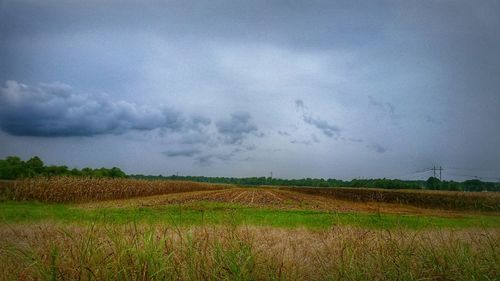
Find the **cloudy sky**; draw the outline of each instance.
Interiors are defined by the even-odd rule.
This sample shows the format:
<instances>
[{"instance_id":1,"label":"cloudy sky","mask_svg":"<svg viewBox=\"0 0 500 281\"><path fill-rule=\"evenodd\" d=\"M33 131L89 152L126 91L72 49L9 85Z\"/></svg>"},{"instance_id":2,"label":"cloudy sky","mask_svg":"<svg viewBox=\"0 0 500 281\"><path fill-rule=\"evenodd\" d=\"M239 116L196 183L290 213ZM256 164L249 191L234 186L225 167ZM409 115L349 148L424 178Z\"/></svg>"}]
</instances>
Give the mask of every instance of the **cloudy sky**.
<instances>
[{"instance_id":1,"label":"cloudy sky","mask_svg":"<svg viewBox=\"0 0 500 281\"><path fill-rule=\"evenodd\" d=\"M234 1L112 1L0 0L0 157L18 155L25 159L37 154L48 163L76 167L120 167L128 173L224 176L268 176L271 170L276 177L289 178L318 177L342 179L380 177L415 179L428 177L429 173L414 173L437 164L445 167L444 178L463 180L465 176L500 177L500 1Z\"/></svg>"}]
</instances>

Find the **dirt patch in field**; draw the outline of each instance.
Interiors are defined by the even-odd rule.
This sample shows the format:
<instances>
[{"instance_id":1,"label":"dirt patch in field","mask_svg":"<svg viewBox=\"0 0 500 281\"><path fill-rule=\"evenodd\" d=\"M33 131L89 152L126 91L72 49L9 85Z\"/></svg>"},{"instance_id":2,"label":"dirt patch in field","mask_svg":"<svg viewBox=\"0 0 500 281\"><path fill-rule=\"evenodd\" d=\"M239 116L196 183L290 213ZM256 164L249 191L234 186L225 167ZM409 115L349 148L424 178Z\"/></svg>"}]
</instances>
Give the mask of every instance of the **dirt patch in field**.
<instances>
[{"instance_id":1,"label":"dirt patch in field","mask_svg":"<svg viewBox=\"0 0 500 281\"><path fill-rule=\"evenodd\" d=\"M208 191L199 191L143 197L123 200L118 200L81 204L80 207L88 208L111 207L154 207L175 204L185 204L203 201L207 202L236 203L242 205L256 207L268 207L281 209L304 210L315 210L349 212L358 212L404 214L411 214L434 215L450 217L462 216L467 213L461 212L421 208L402 204L375 202L356 202L317 195L306 194L287 190L283 190L268 188L231 188L231 189Z\"/></svg>"}]
</instances>

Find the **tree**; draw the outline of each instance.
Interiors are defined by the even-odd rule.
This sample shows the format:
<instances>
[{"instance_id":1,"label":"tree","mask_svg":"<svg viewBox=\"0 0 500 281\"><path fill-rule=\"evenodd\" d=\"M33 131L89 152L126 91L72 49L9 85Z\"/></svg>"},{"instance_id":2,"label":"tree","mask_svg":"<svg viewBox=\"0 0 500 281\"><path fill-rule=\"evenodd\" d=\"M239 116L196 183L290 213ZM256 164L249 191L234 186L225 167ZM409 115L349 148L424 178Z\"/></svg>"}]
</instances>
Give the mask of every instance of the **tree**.
<instances>
[{"instance_id":1,"label":"tree","mask_svg":"<svg viewBox=\"0 0 500 281\"><path fill-rule=\"evenodd\" d=\"M27 168L26 163L22 161L19 157L14 156L10 156L6 158L5 163L5 168L3 172L4 178L9 179L23 178L29 175L29 172Z\"/></svg>"},{"instance_id":2,"label":"tree","mask_svg":"<svg viewBox=\"0 0 500 281\"><path fill-rule=\"evenodd\" d=\"M126 177L126 174L120 169L116 167L114 167L109 170L108 176L114 178L122 178Z\"/></svg>"},{"instance_id":3,"label":"tree","mask_svg":"<svg viewBox=\"0 0 500 281\"><path fill-rule=\"evenodd\" d=\"M86 167L81 170L81 175L88 177L92 177L93 176L93 172L92 168Z\"/></svg>"},{"instance_id":4,"label":"tree","mask_svg":"<svg viewBox=\"0 0 500 281\"><path fill-rule=\"evenodd\" d=\"M428 189L440 189L440 185L441 181L438 178L434 177L429 177L427 181L426 180L426 185Z\"/></svg>"},{"instance_id":5,"label":"tree","mask_svg":"<svg viewBox=\"0 0 500 281\"><path fill-rule=\"evenodd\" d=\"M483 182L477 179L473 179L475 180L465 180L467 181L463 182L464 188L464 190L469 191L482 191L484 186Z\"/></svg>"},{"instance_id":6,"label":"tree","mask_svg":"<svg viewBox=\"0 0 500 281\"><path fill-rule=\"evenodd\" d=\"M33 174L38 175L43 173L44 169L44 164L42 160L37 156L34 156L26 162L27 166L31 171Z\"/></svg>"},{"instance_id":7,"label":"tree","mask_svg":"<svg viewBox=\"0 0 500 281\"><path fill-rule=\"evenodd\" d=\"M83 173L79 170L75 168L74 168L69 171L70 175L75 176L81 176L82 174Z\"/></svg>"},{"instance_id":8,"label":"tree","mask_svg":"<svg viewBox=\"0 0 500 281\"><path fill-rule=\"evenodd\" d=\"M46 169L47 174L49 177L52 176L59 176L66 175L70 172L69 171L67 166L48 166Z\"/></svg>"}]
</instances>

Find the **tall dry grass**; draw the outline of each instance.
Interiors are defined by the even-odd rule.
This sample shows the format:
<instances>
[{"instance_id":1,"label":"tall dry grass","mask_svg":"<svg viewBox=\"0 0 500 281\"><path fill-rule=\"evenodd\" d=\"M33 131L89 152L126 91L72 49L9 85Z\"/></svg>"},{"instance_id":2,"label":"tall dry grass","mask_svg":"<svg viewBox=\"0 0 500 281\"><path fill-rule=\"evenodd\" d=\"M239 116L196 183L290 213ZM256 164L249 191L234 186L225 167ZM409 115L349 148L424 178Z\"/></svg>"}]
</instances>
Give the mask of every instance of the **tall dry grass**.
<instances>
[{"instance_id":1,"label":"tall dry grass","mask_svg":"<svg viewBox=\"0 0 500 281\"><path fill-rule=\"evenodd\" d=\"M345 227L322 231L226 226L204 226L193 228L169 228L158 226L60 226L46 225L18 226L0 229L0 280L498 280L500 272L500 250L498 230L426 231L380 231Z\"/></svg>"},{"instance_id":2,"label":"tall dry grass","mask_svg":"<svg viewBox=\"0 0 500 281\"><path fill-rule=\"evenodd\" d=\"M229 185L200 183L184 181L160 181L128 179L107 179L64 177L42 178L19 180L8 184L4 184L2 189L0 190L4 198L12 200L34 200L48 202L83 202L121 199L134 197L193 191L206 190L215 190L229 188Z\"/></svg>"}]
</instances>

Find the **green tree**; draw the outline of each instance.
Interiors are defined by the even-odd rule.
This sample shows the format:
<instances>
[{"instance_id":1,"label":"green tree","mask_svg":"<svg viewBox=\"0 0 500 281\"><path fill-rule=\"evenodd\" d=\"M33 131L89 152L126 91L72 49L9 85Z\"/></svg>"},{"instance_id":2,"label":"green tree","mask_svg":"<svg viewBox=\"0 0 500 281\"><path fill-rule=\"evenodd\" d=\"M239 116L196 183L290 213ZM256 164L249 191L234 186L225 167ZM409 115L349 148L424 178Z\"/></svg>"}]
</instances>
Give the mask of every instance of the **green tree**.
<instances>
[{"instance_id":1,"label":"green tree","mask_svg":"<svg viewBox=\"0 0 500 281\"><path fill-rule=\"evenodd\" d=\"M109 177L116 178L122 178L126 177L126 174L120 169L116 167L114 167L110 169L108 173Z\"/></svg>"},{"instance_id":2,"label":"green tree","mask_svg":"<svg viewBox=\"0 0 500 281\"><path fill-rule=\"evenodd\" d=\"M14 156L10 156L5 159L6 165L4 175L6 179L14 179L21 178L29 176L29 171L27 168L26 163L22 161L19 157Z\"/></svg>"},{"instance_id":3,"label":"green tree","mask_svg":"<svg viewBox=\"0 0 500 281\"><path fill-rule=\"evenodd\" d=\"M37 156L34 156L26 162L27 166L31 172L35 175L39 175L43 173L44 171L44 164L42 160Z\"/></svg>"},{"instance_id":4,"label":"green tree","mask_svg":"<svg viewBox=\"0 0 500 281\"><path fill-rule=\"evenodd\" d=\"M88 177L92 177L93 175L93 170L91 168L87 167L83 168L81 171L81 175Z\"/></svg>"},{"instance_id":5,"label":"green tree","mask_svg":"<svg viewBox=\"0 0 500 281\"><path fill-rule=\"evenodd\" d=\"M70 175L75 176L81 176L82 174L83 173L79 170L75 168L74 168L70 170L69 173Z\"/></svg>"},{"instance_id":6,"label":"green tree","mask_svg":"<svg viewBox=\"0 0 500 281\"><path fill-rule=\"evenodd\" d=\"M469 191L482 191L483 189L484 183L481 181L477 179L473 179L475 180L467 180L463 182L464 188L464 190Z\"/></svg>"},{"instance_id":7,"label":"green tree","mask_svg":"<svg viewBox=\"0 0 500 281\"><path fill-rule=\"evenodd\" d=\"M428 189L432 189L437 190L435 189L440 189L440 186L441 182L438 178L434 177L429 177L427 181L426 180L426 185Z\"/></svg>"}]
</instances>

